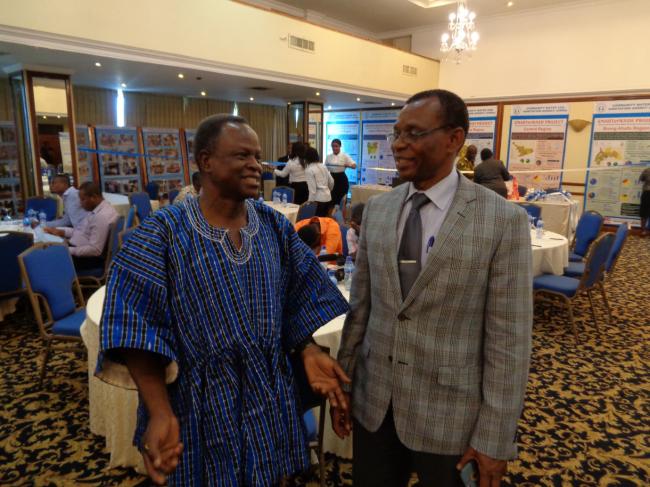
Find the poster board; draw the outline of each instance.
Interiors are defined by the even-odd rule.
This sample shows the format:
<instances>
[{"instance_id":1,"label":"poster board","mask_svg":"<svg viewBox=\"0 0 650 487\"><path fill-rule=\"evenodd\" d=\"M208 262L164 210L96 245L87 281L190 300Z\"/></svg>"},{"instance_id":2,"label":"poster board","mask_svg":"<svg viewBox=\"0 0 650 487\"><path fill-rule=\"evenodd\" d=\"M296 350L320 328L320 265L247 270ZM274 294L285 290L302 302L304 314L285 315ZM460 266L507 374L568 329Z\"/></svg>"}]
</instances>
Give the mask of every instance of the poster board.
<instances>
[{"instance_id":1,"label":"poster board","mask_svg":"<svg viewBox=\"0 0 650 487\"><path fill-rule=\"evenodd\" d=\"M331 151L331 143L333 139L340 139L342 144L341 150L348 155L357 163L357 169L347 168L345 172L351 184L357 184L360 163L359 154L360 117L361 115L359 111L351 111L349 112L325 112L324 117L325 132L324 143L322 153L323 161Z\"/></svg>"},{"instance_id":2,"label":"poster board","mask_svg":"<svg viewBox=\"0 0 650 487\"><path fill-rule=\"evenodd\" d=\"M184 131L185 137L186 151L187 157L190 176L199 170L194 157L194 143L195 131L186 129Z\"/></svg>"},{"instance_id":3,"label":"poster board","mask_svg":"<svg viewBox=\"0 0 650 487\"><path fill-rule=\"evenodd\" d=\"M362 134L361 167L360 184L376 184L391 185L393 178L397 177L397 172L390 144L386 137L393 132L393 127L398 118L399 110L395 109L367 111L362 112Z\"/></svg>"},{"instance_id":4,"label":"poster board","mask_svg":"<svg viewBox=\"0 0 650 487\"><path fill-rule=\"evenodd\" d=\"M477 146L477 156L475 164L480 163L480 158L478 155L485 148L489 149L495 154L497 127L498 105L490 105L488 106L468 106L469 120L469 131L466 137L465 143L461 152L463 155L469 145Z\"/></svg>"},{"instance_id":5,"label":"poster board","mask_svg":"<svg viewBox=\"0 0 650 487\"><path fill-rule=\"evenodd\" d=\"M95 129L99 168L102 191L110 193L125 194L142 191L142 181L140 170L138 147L138 134L136 128L95 127Z\"/></svg>"},{"instance_id":6,"label":"poster board","mask_svg":"<svg viewBox=\"0 0 650 487\"><path fill-rule=\"evenodd\" d=\"M79 180L79 184L94 180L94 166L93 149L91 146L90 131L91 129L85 125L77 125L75 128L76 132L77 150L77 164Z\"/></svg>"},{"instance_id":7,"label":"poster board","mask_svg":"<svg viewBox=\"0 0 650 487\"><path fill-rule=\"evenodd\" d=\"M0 206L14 215L23 211L23 202L21 190L21 184L20 171L18 161L18 152L16 128L14 122L10 121L0 121Z\"/></svg>"},{"instance_id":8,"label":"poster board","mask_svg":"<svg viewBox=\"0 0 650 487\"><path fill-rule=\"evenodd\" d=\"M148 180L156 183L159 187L159 192L161 195L168 194L170 190L175 189L180 190L184 185L185 178L180 141L180 133L178 129L166 129L142 128L142 132L145 156L147 175Z\"/></svg>"},{"instance_id":9,"label":"poster board","mask_svg":"<svg viewBox=\"0 0 650 487\"><path fill-rule=\"evenodd\" d=\"M585 184L585 210L597 211L603 215L607 223L629 222L638 224L642 185L639 178L644 169L650 166L650 100L595 101L588 162L588 168Z\"/></svg>"},{"instance_id":10,"label":"poster board","mask_svg":"<svg viewBox=\"0 0 650 487\"><path fill-rule=\"evenodd\" d=\"M568 104L564 103L549 104L513 105L509 134L507 161L507 167L517 178L518 184L532 188L539 188L548 189L561 187L562 171L564 165L569 109Z\"/></svg>"}]
</instances>

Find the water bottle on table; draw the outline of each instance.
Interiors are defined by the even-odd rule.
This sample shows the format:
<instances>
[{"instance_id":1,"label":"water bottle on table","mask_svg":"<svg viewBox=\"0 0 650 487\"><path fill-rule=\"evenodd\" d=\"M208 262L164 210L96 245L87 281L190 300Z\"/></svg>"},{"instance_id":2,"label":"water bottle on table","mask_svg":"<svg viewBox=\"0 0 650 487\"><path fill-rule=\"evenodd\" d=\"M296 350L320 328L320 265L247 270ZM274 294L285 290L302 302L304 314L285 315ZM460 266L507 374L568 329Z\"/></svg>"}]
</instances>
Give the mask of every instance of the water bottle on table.
<instances>
[{"instance_id":1,"label":"water bottle on table","mask_svg":"<svg viewBox=\"0 0 650 487\"><path fill-rule=\"evenodd\" d=\"M344 266L344 286L347 291L350 291L351 288L352 276L355 267L351 256L347 256Z\"/></svg>"},{"instance_id":2,"label":"water bottle on table","mask_svg":"<svg viewBox=\"0 0 650 487\"><path fill-rule=\"evenodd\" d=\"M336 270L334 269L328 269L328 277L329 277L331 282L335 285L338 285L338 282L336 276Z\"/></svg>"},{"instance_id":3,"label":"water bottle on table","mask_svg":"<svg viewBox=\"0 0 650 487\"><path fill-rule=\"evenodd\" d=\"M272 199L274 203L279 203L281 202L279 193L275 192L274 192L272 196Z\"/></svg>"},{"instance_id":4,"label":"water bottle on table","mask_svg":"<svg viewBox=\"0 0 650 487\"><path fill-rule=\"evenodd\" d=\"M38 215L39 225L43 228L45 228L47 219L47 216L45 212L41 211Z\"/></svg>"},{"instance_id":5,"label":"water bottle on table","mask_svg":"<svg viewBox=\"0 0 650 487\"><path fill-rule=\"evenodd\" d=\"M286 193L283 193L282 196L282 204L283 206L287 206L288 202L288 198Z\"/></svg>"},{"instance_id":6,"label":"water bottle on table","mask_svg":"<svg viewBox=\"0 0 650 487\"><path fill-rule=\"evenodd\" d=\"M544 224L541 218L540 217L537 221L536 226L536 238L538 239L542 239L544 234Z\"/></svg>"}]
</instances>

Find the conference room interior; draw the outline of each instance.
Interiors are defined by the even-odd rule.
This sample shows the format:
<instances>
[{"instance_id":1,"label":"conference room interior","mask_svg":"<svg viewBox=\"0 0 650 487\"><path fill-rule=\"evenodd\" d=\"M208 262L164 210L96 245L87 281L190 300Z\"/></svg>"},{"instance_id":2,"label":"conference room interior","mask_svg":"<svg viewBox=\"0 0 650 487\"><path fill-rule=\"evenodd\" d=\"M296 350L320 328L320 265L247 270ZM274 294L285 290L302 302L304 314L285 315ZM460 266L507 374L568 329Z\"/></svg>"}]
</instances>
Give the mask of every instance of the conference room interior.
<instances>
[{"instance_id":1,"label":"conference room interior","mask_svg":"<svg viewBox=\"0 0 650 487\"><path fill-rule=\"evenodd\" d=\"M532 261L534 314L532 353L525 401L517 432L518 458L509 463L502 485L650 485L648 453L648 337L650 330L650 220L645 230L640 223L641 174L650 167L650 51L645 48L650 5L646 0L472 0L468 2L397 0L191 0L185 6L117 1L81 9L78 2L64 1L46 5L36 0L25 0L4 9L0 24L0 266L0 485L149 485L141 454L133 443L139 392L109 384L95 377L102 309L112 260L142 222L192 187L192 176L198 169L193 152L197 126L208 116L221 113L243 116L259 136L264 167L258 201L280 213L294 225L316 217L316 203L294 201L298 193L275 175L296 142L316 149L324 163L336 138L357 167L344 170L351 187L329 215L340 234L340 250L320 260L347 300L351 296L345 268L353 208L404 183L398 179L389 139L405 100L419 91L441 88L459 94L467 105L471 126L458 160L466 160L467 148L474 144L479 155L459 176L471 180L487 148L514 178L505 182L508 202L528 211ZM43 231L42 221L63 217L63 201L50 187L55 174L65 174L74 187L95 182L119 218L109 229L100 266L89 273L72 268L73 290L64 289L67 259L30 267L29 253L67 250L65 239ZM352 438L342 440L333 433L325 402L303 416L311 447L311 469L286 480L286 486L352 486ZM475 12L476 49L441 51L441 38L461 4ZM313 339L336 358L346 317L341 315L318 330ZM72 299L75 304L62 316L51 317L52 302ZM74 324L61 335L52 330L59 319ZM606 259L598 261L599 250L607 244ZM414 473L410 486L420 485Z\"/></svg>"}]
</instances>

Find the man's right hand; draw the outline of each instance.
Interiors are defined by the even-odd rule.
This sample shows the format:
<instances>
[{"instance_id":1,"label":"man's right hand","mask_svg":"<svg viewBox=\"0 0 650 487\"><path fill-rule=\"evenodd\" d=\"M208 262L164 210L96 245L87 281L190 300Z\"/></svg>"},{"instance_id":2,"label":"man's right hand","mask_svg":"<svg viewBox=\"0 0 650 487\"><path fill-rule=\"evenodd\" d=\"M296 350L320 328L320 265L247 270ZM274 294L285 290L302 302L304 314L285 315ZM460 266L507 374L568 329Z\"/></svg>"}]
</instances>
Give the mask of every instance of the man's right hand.
<instances>
[{"instance_id":1,"label":"man's right hand","mask_svg":"<svg viewBox=\"0 0 650 487\"><path fill-rule=\"evenodd\" d=\"M146 469L148 474L154 483L158 485L165 485L166 481L166 476L172 472L178 464L183 449L183 445L180 441L180 430L178 421L173 413L159 413L150 417L148 424L142 439L143 449L142 453Z\"/></svg>"},{"instance_id":2,"label":"man's right hand","mask_svg":"<svg viewBox=\"0 0 650 487\"><path fill-rule=\"evenodd\" d=\"M330 414L332 423L332 427L337 436L342 439L346 438L352 432L351 409L351 404L350 395L344 392L343 394L347 407L344 408L340 407L332 407L330 404Z\"/></svg>"}]
</instances>

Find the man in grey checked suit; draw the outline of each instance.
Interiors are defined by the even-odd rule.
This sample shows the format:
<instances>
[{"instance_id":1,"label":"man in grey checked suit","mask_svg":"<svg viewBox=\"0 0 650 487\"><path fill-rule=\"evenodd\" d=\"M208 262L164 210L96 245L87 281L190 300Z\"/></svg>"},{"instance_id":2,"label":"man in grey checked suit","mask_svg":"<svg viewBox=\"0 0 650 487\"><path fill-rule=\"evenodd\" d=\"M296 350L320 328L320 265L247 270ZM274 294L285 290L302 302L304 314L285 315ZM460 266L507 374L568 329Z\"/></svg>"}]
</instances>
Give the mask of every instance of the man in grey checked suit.
<instances>
[{"instance_id":1,"label":"man in grey checked suit","mask_svg":"<svg viewBox=\"0 0 650 487\"><path fill-rule=\"evenodd\" d=\"M465 139L469 124L466 106L458 96L442 89L415 94L402 109L390 140L400 178L409 182L370 200L365 209L350 299L351 310L346 319L338 360L351 378L351 413L354 420L354 486L406 486L411 471L417 471L422 486L462 486L458 470L470 460L476 463L482 487L498 486L508 460L516 457L516 431L526 387L531 347L532 313L531 238L525 211L489 190L469 181L454 169L454 160ZM333 428L343 437L352 429L351 417L340 408L332 411Z\"/></svg>"}]
</instances>

